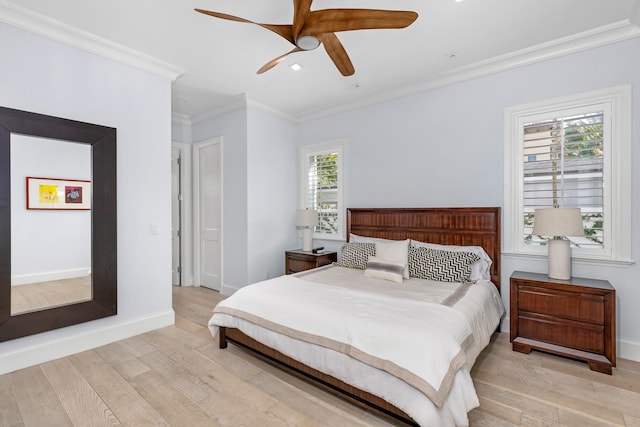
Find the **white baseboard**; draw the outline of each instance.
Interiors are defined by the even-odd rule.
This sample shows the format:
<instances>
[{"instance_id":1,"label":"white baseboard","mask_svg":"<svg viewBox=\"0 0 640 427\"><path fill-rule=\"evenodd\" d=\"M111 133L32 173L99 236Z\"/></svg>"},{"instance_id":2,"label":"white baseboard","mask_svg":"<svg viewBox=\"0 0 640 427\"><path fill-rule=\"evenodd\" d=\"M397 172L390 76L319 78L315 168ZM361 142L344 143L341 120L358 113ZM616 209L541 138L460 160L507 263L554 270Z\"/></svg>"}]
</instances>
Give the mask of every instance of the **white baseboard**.
<instances>
[{"instance_id":1,"label":"white baseboard","mask_svg":"<svg viewBox=\"0 0 640 427\"><path fill-rule=\"evenodd\" d=\"M617 357L634 361L640 362L640 342L625 340L618 340L618 352Z\"/></svg>"},{"instance_id":2,"label":"white baseboard","mask_svg":"<svg viewBox=\"0 0 640 427\"><path fill-rule=\"evenodd\" d=\"M73 269L30 274L18 275L13 275L11 278L11 286L51 281L68 279L90 276L90 266L85 268Z\"/></svg>"},{"instance_id":3,"label":"white baseboard","mask_svg":"<svg viewBox=\"0 0 640 427\"><path fill-rule=\"evenodd\" d=\"M510 331L510 319L508 316L504 316L502 320L500 326L500 332L504 332L509 333Z\"/></svg>"},{"instance_id":4,"label":"white baseboard","mask_svg":"<svg viewBox=\"0 0 640 427\"><path fill-rule=\"evenodd\" d=\"M222 284L220 291L220 294L225 296L229 296L233 294L238 290L242 287L240 287L228 284Z\"/></svg>"},{"instance_id":5,"label":"white baseboard","mask_svg":"<svg viewBox=\"0 0 640 427\"><path fill-rule=\"evenodd\" d=\"M640 342L632 341L631 340L619 339L617 342L616 357L634 361L640 362ZM510 320L508 316L506 316L502 319L500 332L510 333Z\"/></svg>"},{"instance_id":6,"label":"white baseboard","mask_svg":"<svg viewBox=\"0 0 640 427\"><path fill-rule=\"evenodd\" d=\"M49 342L38 344L12 352L0 355L0 375L91 349L153 330L175 324L175 312L171 309L165 311L130 320L114 325L97 328L87 332Z\"/></svg>"}]
</instances>

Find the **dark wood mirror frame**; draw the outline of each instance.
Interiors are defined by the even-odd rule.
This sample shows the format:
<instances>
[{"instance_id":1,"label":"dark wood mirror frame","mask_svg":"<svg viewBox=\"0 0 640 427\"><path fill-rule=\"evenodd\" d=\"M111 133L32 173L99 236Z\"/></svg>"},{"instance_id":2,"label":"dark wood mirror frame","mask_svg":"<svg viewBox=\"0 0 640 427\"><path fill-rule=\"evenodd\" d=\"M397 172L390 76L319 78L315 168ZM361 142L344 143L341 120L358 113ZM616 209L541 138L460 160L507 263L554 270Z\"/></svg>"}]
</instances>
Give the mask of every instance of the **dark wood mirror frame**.
<instances>
[{"instance_id":1,"label":"dark wood mirror frame","mask_svg":"<svg viewBox=\"0 0 640 427\"><path fill-rule=\"evenodd\" d=\"M0 107L0 342L110 316L117 314L117 262L116 163L116 129L108 127L18 110ZM91 244L92 300L20 314L11 316L11 173L10 168L11 134L16 134L60 140L91 145L92 149L92 180L93 196L92 201Z\"/></svg>"}]
</instances>

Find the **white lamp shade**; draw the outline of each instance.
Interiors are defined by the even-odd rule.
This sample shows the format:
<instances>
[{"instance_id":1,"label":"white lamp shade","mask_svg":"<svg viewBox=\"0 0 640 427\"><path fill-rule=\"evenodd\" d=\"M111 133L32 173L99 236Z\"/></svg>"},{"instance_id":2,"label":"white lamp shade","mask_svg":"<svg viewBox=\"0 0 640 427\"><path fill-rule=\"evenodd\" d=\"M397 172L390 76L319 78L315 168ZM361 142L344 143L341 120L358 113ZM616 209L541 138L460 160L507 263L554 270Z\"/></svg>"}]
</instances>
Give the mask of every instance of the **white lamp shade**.
<instances>
[{"instance_id":1,"label":"white lamp shade","mask_svg":"<svg viewBox=\"0 0 640 427\"><path fill-rule=\"evenodd\" d=\"M536 209L534 219L533 234L541 236L553 237L558 236L584 236L584 231L581 213L579 208L546 208L544 209Z\"/></svg>"},{"instance_id":2,"label":"white lamp shade","mask_svg":"<svg viewBox=\"0 0 640 427\"><path fill-rule=\"evenodd\" d=\"M298 210L296 218L296 225L300 227L312 227L317 225L318 221L317 211L313 210Z\"/></svg>"}]
</instances>

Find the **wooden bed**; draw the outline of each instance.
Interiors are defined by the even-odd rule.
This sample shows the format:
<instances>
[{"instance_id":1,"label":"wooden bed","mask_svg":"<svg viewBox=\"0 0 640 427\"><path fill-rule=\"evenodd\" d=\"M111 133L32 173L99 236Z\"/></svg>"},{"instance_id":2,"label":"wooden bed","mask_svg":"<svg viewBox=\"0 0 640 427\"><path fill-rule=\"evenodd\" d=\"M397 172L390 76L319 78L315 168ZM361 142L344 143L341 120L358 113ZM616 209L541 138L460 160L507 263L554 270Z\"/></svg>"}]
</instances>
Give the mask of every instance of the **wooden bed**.
<instances>
[{"instance_id":1,"label":"wooden bed","mask_svg":"<svg viewBox=\"0 0 640 427\"><path fill-rule=\"evenodd\" d=\"M436 244L466 246L482 246L493 261L491 268L491 279L500 292L500 254L501 246L500 207L461 207L459 208L359 208L347 209L347 237L351 234L395 240L412 239ZM412 425L416 425L409 415L379 397L354 387L286 356L279 352L256 341L234 328L220 327L219 338L219 348L226 348L228 341L249 349L308 378L328 389L340 392L342 396L354 403L394 417Z\"/></svg>"}]
</instances>

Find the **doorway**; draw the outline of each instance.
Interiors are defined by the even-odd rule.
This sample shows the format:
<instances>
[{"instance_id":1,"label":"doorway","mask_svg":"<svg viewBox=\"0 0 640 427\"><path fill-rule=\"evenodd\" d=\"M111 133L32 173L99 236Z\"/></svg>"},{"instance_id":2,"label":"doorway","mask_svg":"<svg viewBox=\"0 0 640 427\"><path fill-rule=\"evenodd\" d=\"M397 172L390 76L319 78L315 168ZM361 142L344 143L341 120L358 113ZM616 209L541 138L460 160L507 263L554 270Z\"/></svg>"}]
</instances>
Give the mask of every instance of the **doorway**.
<instances>
[{"instance_id":1,"label":"doorway","mask_svg":"<svg viewBox=\"0 0 640 427\"><path fill-rule=\"evenodd\" d=\"M194 144L194 157L193 161L194 171L194 238L197 242L194 246L194 274L197 284L217 291L221 290L222 276L222 161L222 138L218 137Z\"/></svg>"}]
</instances>

